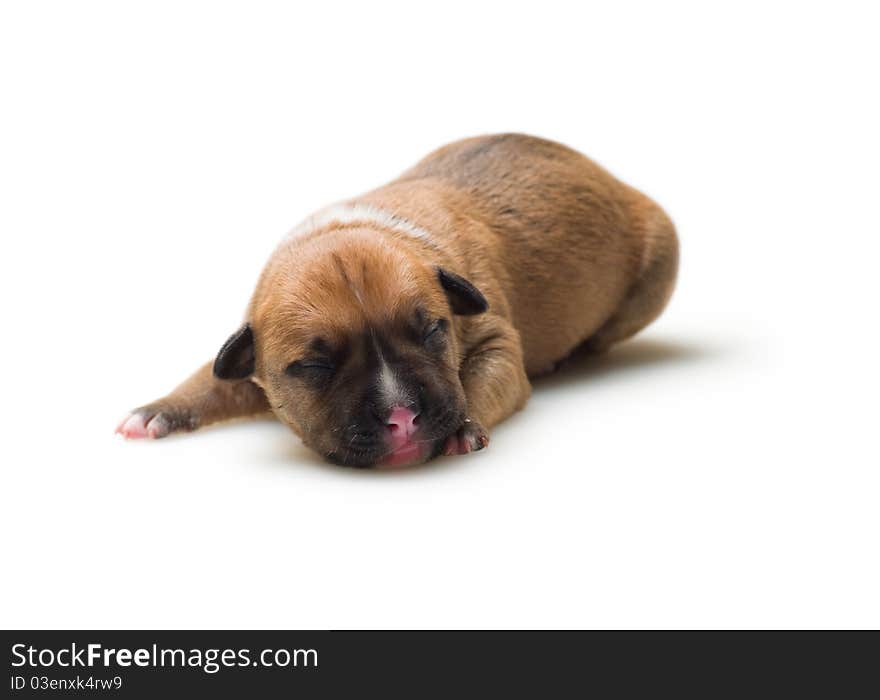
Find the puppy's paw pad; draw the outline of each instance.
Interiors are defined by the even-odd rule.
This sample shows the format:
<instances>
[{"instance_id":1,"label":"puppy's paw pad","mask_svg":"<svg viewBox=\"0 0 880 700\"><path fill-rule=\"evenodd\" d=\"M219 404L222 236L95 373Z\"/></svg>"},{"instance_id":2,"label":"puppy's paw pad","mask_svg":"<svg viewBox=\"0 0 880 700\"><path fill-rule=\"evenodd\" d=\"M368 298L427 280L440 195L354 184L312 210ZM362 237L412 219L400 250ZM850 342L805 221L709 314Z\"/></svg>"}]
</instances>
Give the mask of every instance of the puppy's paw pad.
<instances>
[{"instance_id":1,"label":"puppy's paw pad","mask_svg":"<svg viewBox=\"0 0 880 700\"><path fill-rule=\"evenodd\" d=\"M129 439L140 439L144 438L157 439L168 435L171 430L170 422L160 413L153 415L138 410L130 414L118 425L116 432Z\"/></svg>"},{"instance_id":2,"label":"puppy's paw pad","mask_svg":"<svg viewBox=\"0 0 880 700\"><path fill-rule=\"evenodd\" d=\"M489 442L488 432L477 422L472 420L466 420L460 429L448 437L444 445L443 455L462 455L481 450L488 446Z\"/></svg>"}]
</instances>

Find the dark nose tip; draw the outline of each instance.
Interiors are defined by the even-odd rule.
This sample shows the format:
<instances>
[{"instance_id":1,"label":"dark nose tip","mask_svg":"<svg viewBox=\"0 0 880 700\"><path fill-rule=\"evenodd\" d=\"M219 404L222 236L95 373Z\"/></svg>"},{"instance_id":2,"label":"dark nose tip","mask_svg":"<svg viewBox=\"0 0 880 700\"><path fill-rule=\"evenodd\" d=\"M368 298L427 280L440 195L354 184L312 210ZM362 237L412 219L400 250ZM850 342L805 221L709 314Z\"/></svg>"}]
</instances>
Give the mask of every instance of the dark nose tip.
<instances>
[{"instance_id":1,"label":"dark nose tip","mask_svg":"<svg viewBox=\"0 0 880 700\"><path fill-rule=\"evenodd\" d=\"M408 437L414 433L418 426L419 413L409 408L401 406L395 406L390 412L386 422L386 427L392 436L404 438Z\"/></svg>"}]
</instances>

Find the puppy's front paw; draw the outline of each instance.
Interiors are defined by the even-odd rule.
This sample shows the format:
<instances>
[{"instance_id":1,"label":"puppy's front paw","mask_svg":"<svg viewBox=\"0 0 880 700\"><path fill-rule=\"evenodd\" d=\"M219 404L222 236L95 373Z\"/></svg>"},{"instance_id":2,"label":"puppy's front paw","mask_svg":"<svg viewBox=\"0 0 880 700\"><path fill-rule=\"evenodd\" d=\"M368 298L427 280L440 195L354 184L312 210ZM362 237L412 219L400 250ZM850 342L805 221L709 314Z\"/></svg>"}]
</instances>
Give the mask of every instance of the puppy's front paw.
<instances>
[{"instance_id":1,"label":"puppy's front paw","mask_svg":"<svg viewBox=\"0 0 880 700\"><path fill-rule=\"evenodd\" d=\"M476 421L470 419L466 419L462 426L454 433L447 438L444 446L443 455L461 455L480 450L488 446L489 442L489 436L487 431Z\"/></svg>"},{"instance_id":2,"label":"puppy's front paw","mask_svg":"<svg viewBox=\"0 0 880 700\"><path fill-rule=\"evenodd\" d=\"M198 419L190 410L175 407L159 402L141 407L133 411L121 421L115 432L129 439L147 438L156 439L164 437L173 432L184 431L192 431L198 427Z\"/></svg>"}]
</instances>

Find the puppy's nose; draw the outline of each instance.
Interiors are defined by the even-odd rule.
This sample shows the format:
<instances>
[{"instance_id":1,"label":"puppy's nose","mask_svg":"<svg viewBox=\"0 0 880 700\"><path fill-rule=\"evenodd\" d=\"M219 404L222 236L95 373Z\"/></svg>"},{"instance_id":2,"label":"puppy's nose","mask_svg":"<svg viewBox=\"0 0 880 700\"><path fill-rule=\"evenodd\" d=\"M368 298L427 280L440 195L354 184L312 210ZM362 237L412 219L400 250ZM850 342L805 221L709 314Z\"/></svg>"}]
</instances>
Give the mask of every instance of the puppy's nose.
<instances>
[{"instance_id":1,"label":"puppy's nose","mask_svg":"<svg viewBox=\"0 0 880 700\"><path fill-rule=\"evenodd\" d=\"M395 406L391 411L386 421L386 426L392 436L399 438L407 438L417 430L419 414L408 408L400 406Z\"/></svg>"}]
</instances>

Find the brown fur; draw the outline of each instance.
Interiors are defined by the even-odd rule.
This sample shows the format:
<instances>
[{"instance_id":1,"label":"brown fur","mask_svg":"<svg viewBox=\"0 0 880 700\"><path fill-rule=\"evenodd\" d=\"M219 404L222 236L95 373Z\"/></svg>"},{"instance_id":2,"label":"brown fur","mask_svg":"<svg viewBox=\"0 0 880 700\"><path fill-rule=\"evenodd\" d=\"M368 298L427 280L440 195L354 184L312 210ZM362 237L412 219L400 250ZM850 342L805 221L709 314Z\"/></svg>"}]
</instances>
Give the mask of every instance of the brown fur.
<instances>
[{"instance_id":1,"label":"brown fur","mask_svg":"<svg viewBox=\"0 0 880 700\"><path fill-rule=\"evenodd\" d=\"M442 360L412 351L412 362L428 364L456 405L473 421L460 428L481 442L484 431L524 405L530 393L529 377L549 372L581 344L598 353L637 332L659 315L671 296L679 258L674 225L657 205L577 152L552 142L515 133L468 139L442 147L389 184L349 201L369 204L404 218L431 233L429 243L371 222L334 223L278 247L259 280L246 316L254 331L256 364L252 380L264 390L274 412L317 450L329 455L338 426L321 429L332 409L318 392L293 391L283 368L309 353L309 345L317 336L334 348L375 327L388 328L396 349L408 346L400 326L420 309L433 318L448 318L452 324ZM180 416L170 429L190 428L220 419L265 410L267 404L247 380L232 384L216 379L203 369L166 399L138 410ZM449 315L449 302L435 275L438 266L469 279L489 300L489 312L471 316Z\"/></svg>"}]
</instances>

